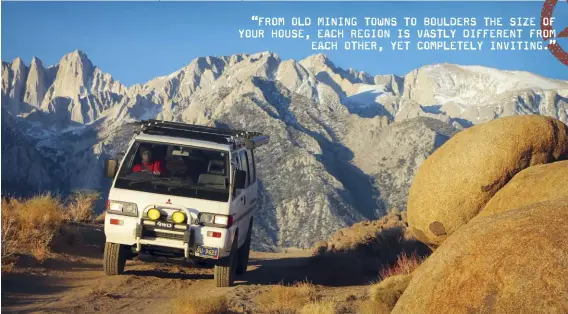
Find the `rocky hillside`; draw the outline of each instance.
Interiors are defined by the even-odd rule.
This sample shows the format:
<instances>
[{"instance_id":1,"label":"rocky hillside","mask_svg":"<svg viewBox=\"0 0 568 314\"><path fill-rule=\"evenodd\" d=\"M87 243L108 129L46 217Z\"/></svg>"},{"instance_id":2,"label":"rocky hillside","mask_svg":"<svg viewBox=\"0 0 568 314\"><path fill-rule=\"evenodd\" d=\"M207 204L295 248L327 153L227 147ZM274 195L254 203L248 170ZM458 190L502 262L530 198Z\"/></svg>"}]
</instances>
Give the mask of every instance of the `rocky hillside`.
<instances>
[{"instance_id":1,"label":"rocky hillside","mask_svg":"<svg viewBox=\"0 0 568 314\"><path fill-rule=\"evenodd\" d=\"M23 189L10 183L23 182L37 190L51 189L92 188L107 191L109 183L102 175L103 160L123 150L134 131L126 122L142 119L154 118L207 125L221 124L263 132L271 136L271 143L257 152L262 203L257 226L254 246L259 249L281 246L309 247L319 240L328 238L335 230L361 220L377 218L393 207L404 209L411 180L417 168L432 152L460 129L501 116L532 113L553 116L566 122L568 109L568 82L548 79L524 72L507 72L484 68L443 64L423 67L401 77L390 75L372 76L366 73L338 68L324 55L314 55L299 61L280 59L277 54L267 52L219 57L204 57L193 60L185 67L167 76L158 77L146 83L126 87L101 70L82 51L75 51L64 56L57 65L46 67L35 57L28 67L21 59L2 63L2 136L8 128L20 136L25 158L16 157L13 146L2 146L2 155L10 149L9 158L3 158L2 167L15 170L2 173L2 180L17 193ZM20 174L35 164L45 168L23 178ZM49 159L53 167L39 160Z\"/></svg>"}]
</instances>

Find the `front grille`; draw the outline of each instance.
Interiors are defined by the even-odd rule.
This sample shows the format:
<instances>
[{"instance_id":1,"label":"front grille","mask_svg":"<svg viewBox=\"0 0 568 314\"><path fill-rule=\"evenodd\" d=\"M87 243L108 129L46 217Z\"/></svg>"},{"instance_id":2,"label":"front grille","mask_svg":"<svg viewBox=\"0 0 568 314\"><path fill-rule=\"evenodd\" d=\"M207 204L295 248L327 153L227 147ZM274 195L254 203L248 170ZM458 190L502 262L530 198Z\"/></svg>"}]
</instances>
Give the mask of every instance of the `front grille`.
<instances>
[{"instance_id":1,"label":"front grille","mask_svg":"<svg viewBox=\"0 0 568 314\"><path fill-rule=\"evenodd\" d=\"M184 234L175 234L171 233L161 232L155 230L151 230L145 229L142 234L143 238L161 238L177 240L182 241L184 240Z\"/></svg>"}]
</instances>

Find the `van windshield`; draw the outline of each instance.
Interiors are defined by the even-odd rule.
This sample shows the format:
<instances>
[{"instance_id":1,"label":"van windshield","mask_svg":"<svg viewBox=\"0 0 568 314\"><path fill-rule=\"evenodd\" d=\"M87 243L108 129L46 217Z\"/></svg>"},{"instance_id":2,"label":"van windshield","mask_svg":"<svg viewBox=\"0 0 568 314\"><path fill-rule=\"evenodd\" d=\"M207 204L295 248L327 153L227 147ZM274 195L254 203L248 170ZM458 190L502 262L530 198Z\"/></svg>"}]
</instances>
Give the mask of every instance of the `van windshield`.
<instances>
[{"instance_id":1,"label":"van windshield","mask_svg":"<svg viewBox=\"0 0 568 314\"><path fill-rule=\"evenodd\" d=\"M229 201L228 152L216 150L171 144L136 141L125 157L116 181L115 186L117 188L162 194L206 199L218 201Z\"/></svg>"}]
</instances>

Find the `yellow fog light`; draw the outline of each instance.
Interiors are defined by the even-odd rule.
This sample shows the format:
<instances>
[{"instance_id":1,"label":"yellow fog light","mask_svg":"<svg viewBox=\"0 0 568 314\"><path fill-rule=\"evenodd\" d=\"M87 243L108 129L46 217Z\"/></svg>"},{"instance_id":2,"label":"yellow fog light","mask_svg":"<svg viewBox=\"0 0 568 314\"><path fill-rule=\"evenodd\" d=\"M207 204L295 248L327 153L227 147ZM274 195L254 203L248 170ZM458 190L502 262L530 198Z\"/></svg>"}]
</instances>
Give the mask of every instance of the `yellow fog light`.
<instances>
[{"instance_id":1,"label":"yellow fog light","mask_svg":"<svg viewBox=\"0 0 568 314\"><path fill-rule=\"evenodd\" d=\"M149 219L153 220L157 220L161 217L161 213L158 209L154 208L151 208L147 213Z\"/></svg>"},{"instance_id":2,"label":"yellow fog light","mask_svg":"<svg viewBox=\"0 0 568 314\"><path fill-rule=\"evenodd\" d=\"M183 223L185 221L186 217L184 213L180 211L177 211L172 214L172 218L175 223Z\"/></svg>"}]
</instances>

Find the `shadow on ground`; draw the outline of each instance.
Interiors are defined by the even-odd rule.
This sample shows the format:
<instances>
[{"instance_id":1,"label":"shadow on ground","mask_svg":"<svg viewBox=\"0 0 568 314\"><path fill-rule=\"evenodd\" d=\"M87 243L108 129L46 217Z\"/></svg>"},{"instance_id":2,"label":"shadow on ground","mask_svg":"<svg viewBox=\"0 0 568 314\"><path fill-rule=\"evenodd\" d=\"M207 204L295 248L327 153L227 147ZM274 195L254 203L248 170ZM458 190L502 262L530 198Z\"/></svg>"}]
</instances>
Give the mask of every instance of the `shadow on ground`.
<instances>
[{"instance_id":1,"label":"shadow on ground","mask_svg":"<svg viewBox=\"0 0 568 314\"><path fill-rule=\"evenodd\" d=\"M292 284L299 281L308 281L314 284L335 287L364 285L379 281L379 273L383 268L387 268L397 262L398 257L403 254L408 255L415 254L419 257L427 257L431 252L427 246L418 241L404 238L404 229L397 227L382 230L373 241L363 242L359 245L338 251L331 250L324 253L309 257L287 258L268 260L249 260L249 268L257 266L237 279L243 281L240 285Z\"/></svg>"}]
</instances>

